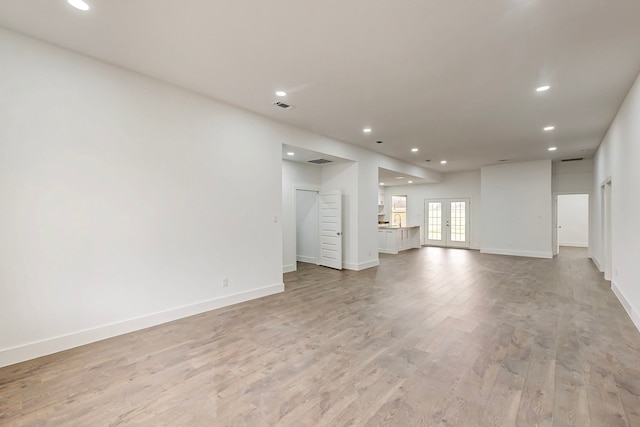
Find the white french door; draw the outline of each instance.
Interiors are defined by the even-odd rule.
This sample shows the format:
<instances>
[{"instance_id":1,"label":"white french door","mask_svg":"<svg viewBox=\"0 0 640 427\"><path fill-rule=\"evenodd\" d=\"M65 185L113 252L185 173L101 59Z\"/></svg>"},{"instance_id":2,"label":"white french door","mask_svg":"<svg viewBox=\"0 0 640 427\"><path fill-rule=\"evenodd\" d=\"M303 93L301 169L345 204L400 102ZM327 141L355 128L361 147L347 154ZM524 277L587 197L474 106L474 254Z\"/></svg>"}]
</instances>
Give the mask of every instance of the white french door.
<instances>
[{"instance_id":1,"label":"white french door","mask_svg":"<svg viewBox=\"0 0 640 427\"><path fill-rule=\"evenodd\" d=\"M429 245L468 248L470 245L470 199L433 199L431 200L425 200L425 212L424 243Z\"/></svg>"}]
</instances>

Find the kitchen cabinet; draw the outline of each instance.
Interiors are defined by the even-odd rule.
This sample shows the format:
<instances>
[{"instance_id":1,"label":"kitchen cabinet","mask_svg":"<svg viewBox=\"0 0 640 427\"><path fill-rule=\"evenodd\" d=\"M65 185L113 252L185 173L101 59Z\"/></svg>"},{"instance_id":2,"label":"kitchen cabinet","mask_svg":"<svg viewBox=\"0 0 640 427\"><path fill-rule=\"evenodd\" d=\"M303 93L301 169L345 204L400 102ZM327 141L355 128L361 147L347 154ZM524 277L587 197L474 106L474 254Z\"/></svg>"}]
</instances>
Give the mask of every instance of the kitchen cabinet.
<instances>
[{"instance_id":1,"label":"kitchen cabinet","mask_svg":"<svg viewBox=\"0 0 640 427\"><path fill-rule=\"evenodd\" d=\"M396 254L401 251L413 248L420 248L420 226L406 227L398 227L380 226L378 232L379 246L379 253Z\"/></svg>"}]
</instances>

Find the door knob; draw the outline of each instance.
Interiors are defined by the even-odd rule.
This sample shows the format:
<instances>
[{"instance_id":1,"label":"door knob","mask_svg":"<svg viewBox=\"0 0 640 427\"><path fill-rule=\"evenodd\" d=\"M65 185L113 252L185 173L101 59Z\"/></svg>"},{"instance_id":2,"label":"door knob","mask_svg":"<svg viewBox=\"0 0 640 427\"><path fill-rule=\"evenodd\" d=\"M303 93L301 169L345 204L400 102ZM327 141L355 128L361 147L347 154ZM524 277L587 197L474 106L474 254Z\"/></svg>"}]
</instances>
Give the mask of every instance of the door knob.
<instances>
[{"instance_id":1,"label":"door knob","mask_svg":"<svg viewBox=\"0 0 640 427\"><path fill-rule=\"evenodd\" d=\"M340 236L343 234L341 232L337 232L337 235Z\"/></svg>"}]
</instances>

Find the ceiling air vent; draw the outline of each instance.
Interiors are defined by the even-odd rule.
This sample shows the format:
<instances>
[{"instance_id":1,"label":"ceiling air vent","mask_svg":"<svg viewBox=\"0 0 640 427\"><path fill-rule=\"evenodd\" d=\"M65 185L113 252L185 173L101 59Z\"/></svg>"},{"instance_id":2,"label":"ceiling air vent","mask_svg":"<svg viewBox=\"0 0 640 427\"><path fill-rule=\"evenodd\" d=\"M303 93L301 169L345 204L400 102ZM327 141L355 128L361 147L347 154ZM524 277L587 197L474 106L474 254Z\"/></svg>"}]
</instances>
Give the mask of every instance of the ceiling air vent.
<instances>
[{"instance_id":1,"label":"ceiling air vent","mask_svg":"<svg viewBox=\"0 0 640 427\"><path fill-rule=\"evenodd\" d=\"M273 103L273 105L284 109L290 109L294 107L290 105L283 102L277 101Z\"/></svg>"},{"instance_id":2,"label":"ceiling air vent","mask_svg":"<svg viewBox=\"0 0 640 427\"><path fill-rule=\"evenodd\" d=\"M584 159L582 158L571 158L569 159L562 159L561 162L565 162L580 161Z\"/></svg>"},{"instance_id":3,"label":"ceiling air vent","mask_svg":"<svg viewBox=\"0 0 640 427\"><path fill-rule=\"evenodd\" d=\"M321 159L310 160L307 162L320 165L330 163L333 161L329 160L328 160L320 158Z\"/></svg>"}]
</instances>

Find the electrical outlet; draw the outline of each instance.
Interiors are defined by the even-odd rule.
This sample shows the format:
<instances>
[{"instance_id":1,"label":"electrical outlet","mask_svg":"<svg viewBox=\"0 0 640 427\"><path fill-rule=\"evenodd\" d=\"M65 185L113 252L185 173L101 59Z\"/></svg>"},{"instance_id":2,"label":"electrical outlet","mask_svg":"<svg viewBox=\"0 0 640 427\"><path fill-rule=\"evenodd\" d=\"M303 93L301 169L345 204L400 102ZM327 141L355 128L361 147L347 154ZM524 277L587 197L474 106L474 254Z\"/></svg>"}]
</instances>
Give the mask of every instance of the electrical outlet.
<instances>
[{"instance_id":1,"label":"electrical outlet","mask_svg":"<svg viewBox=\"0 0 640 427\"><path fill-rule=\"evenodd\" d=\"M222 280L222 286L224 287L228 287L228 278L226 277L225 276Z\"/></svg>"}]
</instances>

